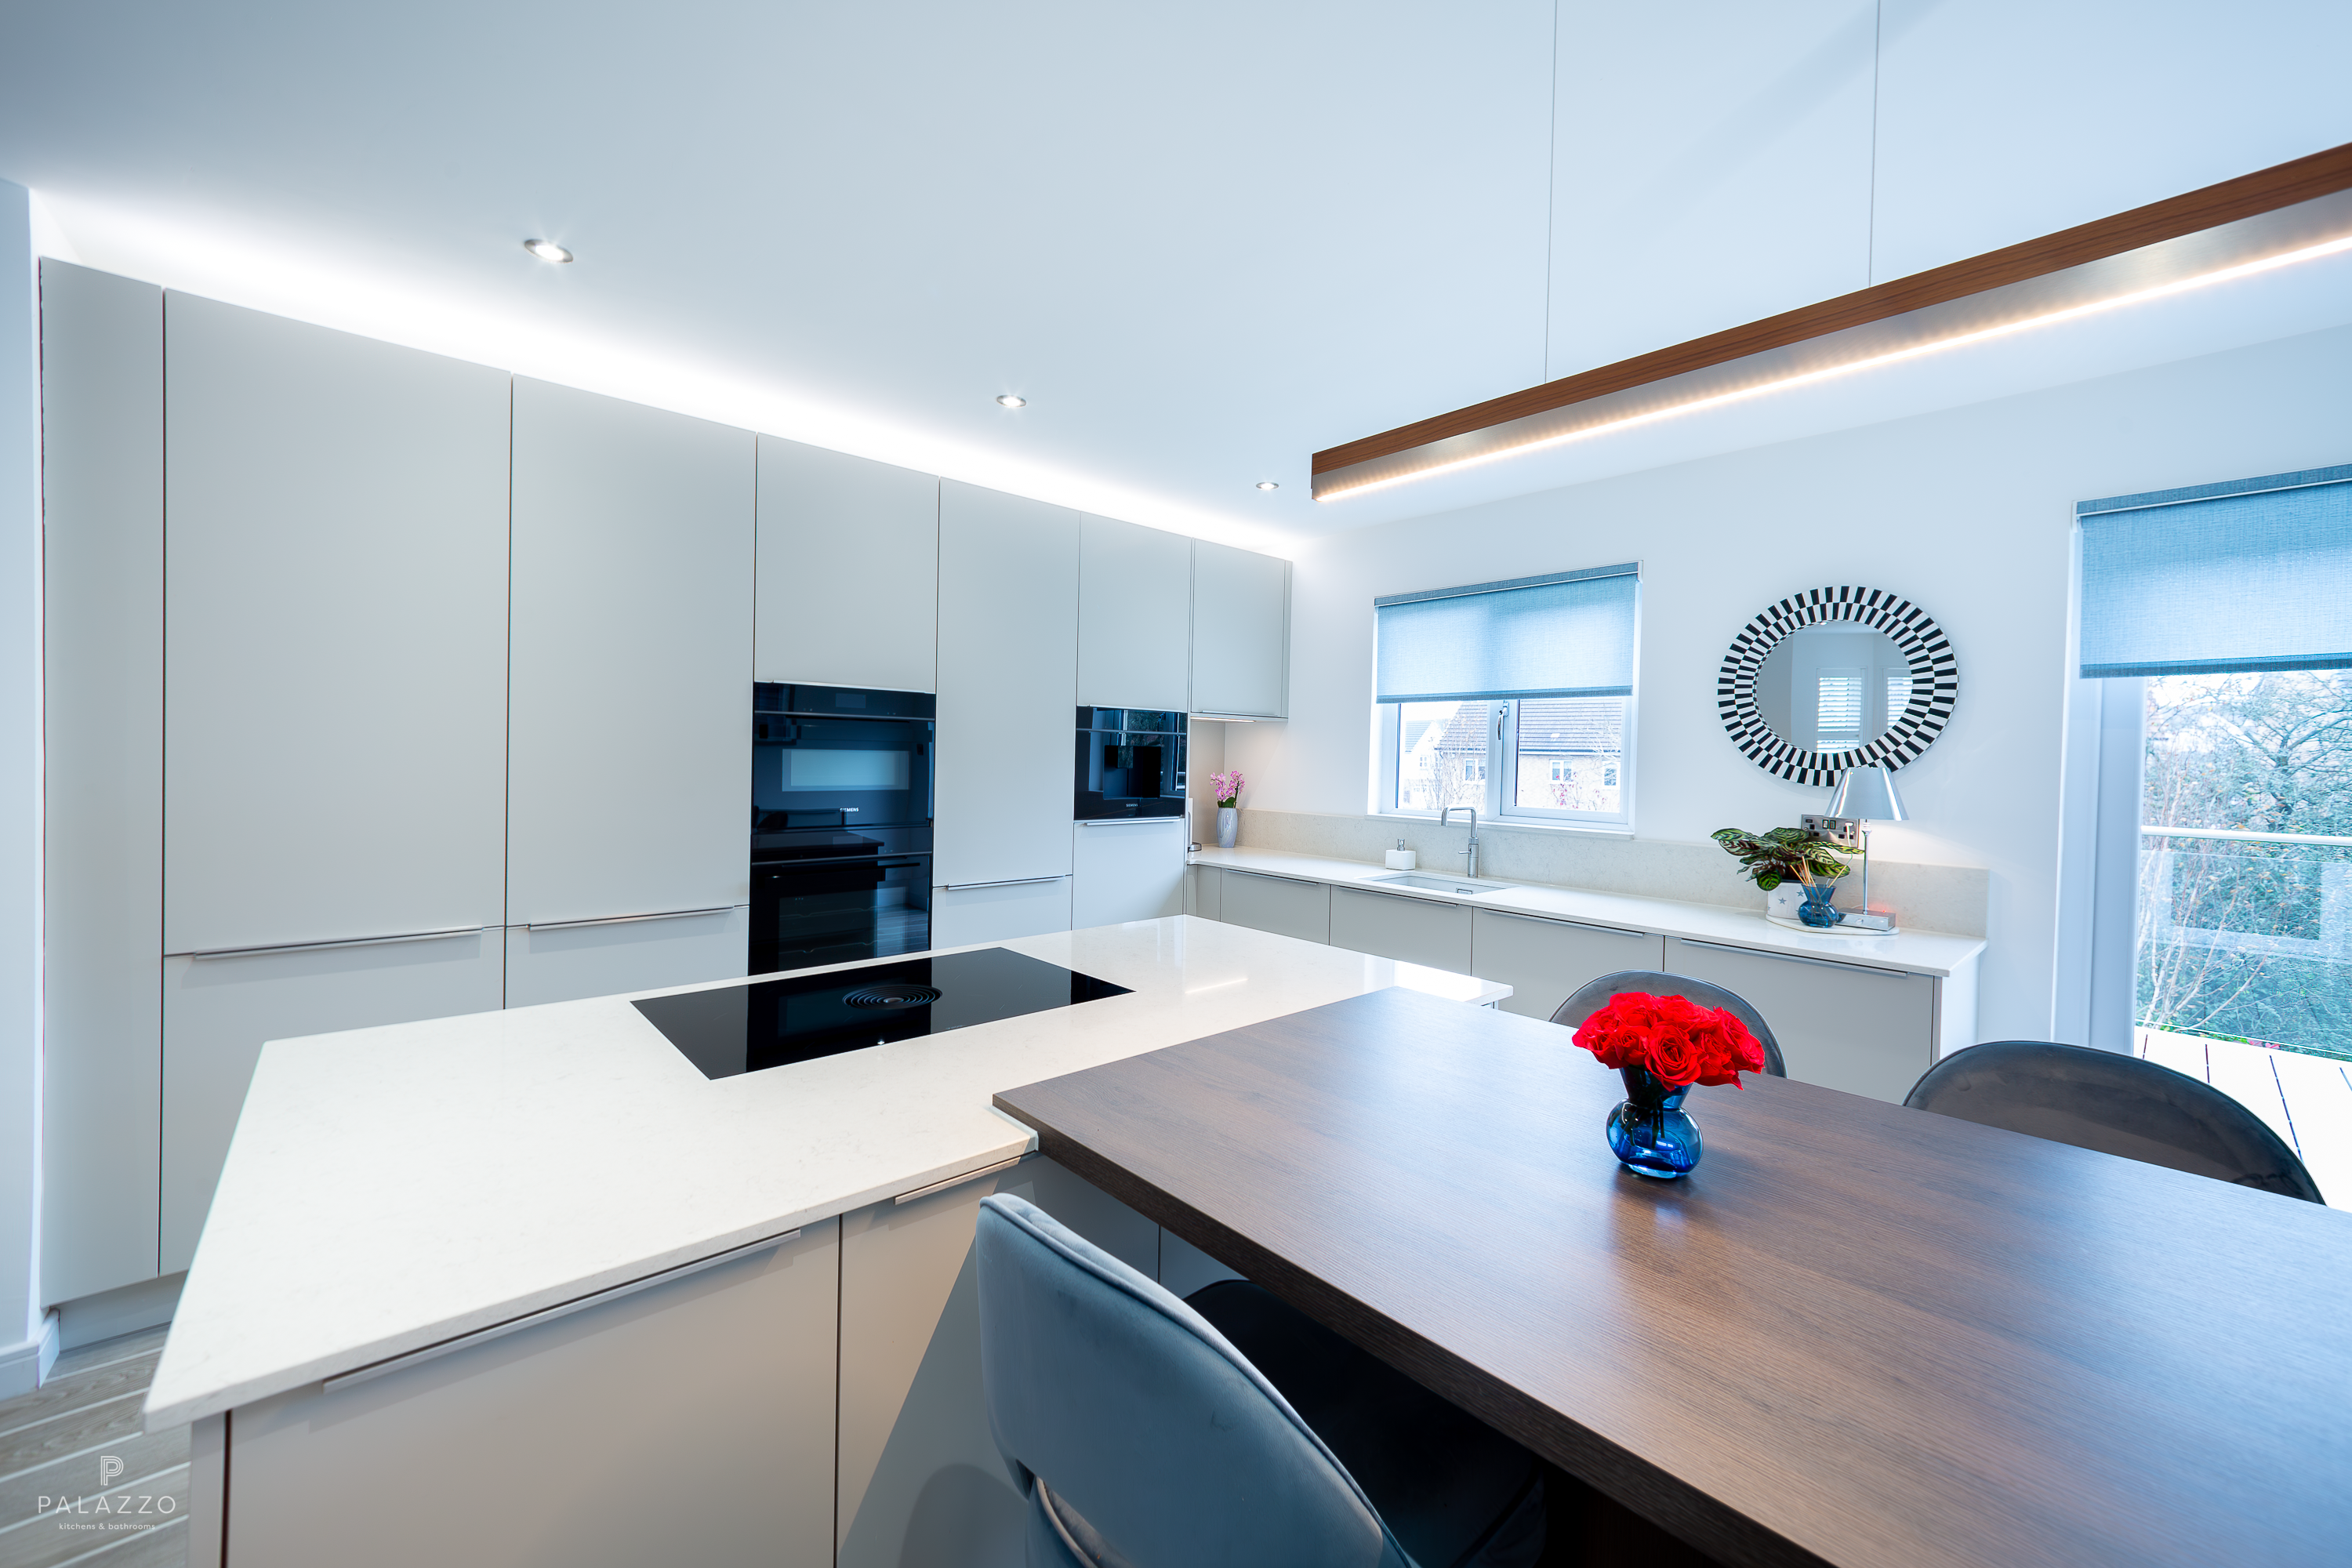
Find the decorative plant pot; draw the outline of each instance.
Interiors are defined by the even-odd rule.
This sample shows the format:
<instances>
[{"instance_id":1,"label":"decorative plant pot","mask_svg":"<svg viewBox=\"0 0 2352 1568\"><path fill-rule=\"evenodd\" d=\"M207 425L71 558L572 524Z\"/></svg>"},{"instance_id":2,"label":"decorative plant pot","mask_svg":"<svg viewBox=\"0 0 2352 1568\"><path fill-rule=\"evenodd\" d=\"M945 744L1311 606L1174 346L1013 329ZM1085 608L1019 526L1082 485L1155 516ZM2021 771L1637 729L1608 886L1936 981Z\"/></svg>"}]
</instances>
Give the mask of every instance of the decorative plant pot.
<instances>
[{"instance_id":1,"label":"decorative plant pot","mask_svg":"<svg viewBox=\"0 0 2352 1568\"><path fill-rule=\"evenodd\" d=\"M1766 892L1768 916L1790 921L1798 921L1805 890L1802 885L1792 881L1785 881Z\"/></svg>"},{"instance_id":2,"label":"decorative plant pot","mask_svg":"<svg viewBox=\"0 0 2352 1568\"><path fill-rule=\"evenodd\" d=\"M1605 1126L1611 1148L1623 1164L1637 1174L1660 1179L1680 1178L1696 1166L1704 1153L1700 1130L1695 1120L1680 1109L1690 1086L1669 1086L1645 1068L1628 1067L1620 1069L1628 1097L1612 1110Z\"/></svg>"},{"instance_id":3,"label":"decorative plant pot","mask_svg":"<svg viewBox=\"0 0 2352 1568\"><path fill-rule=\"evenodd\" d=\"M1810 927L1827 928L1842 923L1845 914L1833 905L1834 886L1829 883L1816 883L1804 888L1804 901L1798 912L1801 922Z\"/></svg>"},{"instance_id":4,"label":"decorative plant pot","mask_svg":"<svg viewBox=\"0 0 2352 1568\"><path fill-rule=\"evenodd\" d=\"M1220 805L1217 811L1217 836L1219 847L1226 848L1234 847L1237 841L1238 825L1238 807Z\"/></svg>"}]
</instances>

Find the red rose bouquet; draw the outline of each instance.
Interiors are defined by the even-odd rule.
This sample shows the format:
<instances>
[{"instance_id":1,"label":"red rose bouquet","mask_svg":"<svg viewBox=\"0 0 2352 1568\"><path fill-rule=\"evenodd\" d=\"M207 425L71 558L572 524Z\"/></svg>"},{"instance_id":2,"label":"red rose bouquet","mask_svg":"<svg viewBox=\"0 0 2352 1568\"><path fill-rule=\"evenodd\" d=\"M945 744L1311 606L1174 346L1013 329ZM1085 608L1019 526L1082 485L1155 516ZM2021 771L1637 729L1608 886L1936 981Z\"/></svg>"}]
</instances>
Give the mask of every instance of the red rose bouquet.
<instances>
[{"instance_id":1,"label":"red rose bouquet","mask_svg":"<svg viewBox=\"0 0 2352 1568\"><path fill-rule=\"evenodd\" d=\"M1745 1026L1728 1010L1704 1008L1681 996L1622 992L1587 1019L1574 1033L1574 1044L1590 1051L1606 1068L1646 1069L1670 1088L1729 1085L1741 1088L1739 1074L1764 1070L1764 1048Z\"/></svg>"}]
</instances>

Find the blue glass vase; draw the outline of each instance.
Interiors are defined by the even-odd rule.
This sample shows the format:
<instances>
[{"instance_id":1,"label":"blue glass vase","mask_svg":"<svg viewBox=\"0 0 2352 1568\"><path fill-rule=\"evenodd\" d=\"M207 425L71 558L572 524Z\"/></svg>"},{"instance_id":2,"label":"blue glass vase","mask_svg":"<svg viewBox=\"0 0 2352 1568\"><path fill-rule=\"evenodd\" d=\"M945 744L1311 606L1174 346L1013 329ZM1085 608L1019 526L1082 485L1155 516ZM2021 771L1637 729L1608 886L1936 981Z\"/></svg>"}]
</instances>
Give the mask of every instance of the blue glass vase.
<instances>
[{"instance_id":1,"label":"blue glass vase","mask_svg":"<svg viewBox=\"0 0 2352 1568\"><path fill-rule=\"evenodd\" d=\"M1832 927L1842 922L1845 913L1835 907L1832 900L1835 889L1833 884L1822 882L1804 886L1804 900L1798 911L1800 921L1808 926L1822 928Z\"/></svg>"},{"instance_id":2,"label":"blue glass vase","mask_svg":"<svg viewBox=\"0 0 2352 1568\"><path fill-rule=\"evenodd\" d=\"M1645 1068L1628 1067L1620 1069L1628 1097L1612 1110L1606 1124L1610 1147L1622 1163L1638 1174L1663 1179L1680 1178L1696 1167L1704 1153L1700 1130L1695 1120L1681 1109L1690 1086L1669 1086Z\"/></svg>"}]
</instances>

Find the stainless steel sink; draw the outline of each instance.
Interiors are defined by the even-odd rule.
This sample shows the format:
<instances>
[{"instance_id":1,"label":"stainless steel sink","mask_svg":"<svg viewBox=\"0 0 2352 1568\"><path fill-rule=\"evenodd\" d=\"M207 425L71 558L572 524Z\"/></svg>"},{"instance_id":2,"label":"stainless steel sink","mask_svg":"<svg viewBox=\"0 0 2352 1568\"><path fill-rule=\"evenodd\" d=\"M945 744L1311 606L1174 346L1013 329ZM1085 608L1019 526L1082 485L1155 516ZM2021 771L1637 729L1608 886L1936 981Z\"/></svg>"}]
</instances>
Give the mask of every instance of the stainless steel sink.
<instances>
[{"instance_id":1,"label":"stainless steel sink","mask_svg":"<svg viewBox=\"0 0 2352 1568\"><path fill-rule=\"evenodd\" d=\"M1387 876L1371 879L1377 883L1468 896L1507 890L1513 885L1481 882L1414 872Z\"/></svg>"}]
</instances>

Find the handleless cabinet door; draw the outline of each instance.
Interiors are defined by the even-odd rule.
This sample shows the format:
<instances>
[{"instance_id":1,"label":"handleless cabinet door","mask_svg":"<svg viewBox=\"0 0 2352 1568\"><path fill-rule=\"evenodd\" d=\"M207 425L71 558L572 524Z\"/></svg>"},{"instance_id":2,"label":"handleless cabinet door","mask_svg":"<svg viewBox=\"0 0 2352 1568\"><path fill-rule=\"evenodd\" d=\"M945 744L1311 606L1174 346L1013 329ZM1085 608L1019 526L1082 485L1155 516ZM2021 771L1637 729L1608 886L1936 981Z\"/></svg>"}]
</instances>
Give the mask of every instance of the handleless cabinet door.
<instances>
[{"instance_id":1,"label":"handleless cabinet door","mask_svg":"<svg viewBox=\"0 0 2352 1568\"><path fill-rule=\"evenodd\" d=\"M1110 519L1086 517L1081 529L1077 702L1087 705L1185 711L1189 707L1191 637L1190 539Z\"/></svg>"},{"instance_id":2,"label":"handleless cabinet door","mask_svg":"<svg viewBox=\"0 0 2352 1568\"><path fill-rule=\"evenodd\" d=\"M1330 894L1329 942L1334 946L1459 973L1469 973L1472 961L1472 923L1475 911L1465 906L1335 887Z\"/></svg>"},{"instance_id":3,"label":"handleless cabinet door","mask_svg":"<svg viewBox=\"0 0 2352 1568\"><path fill-rule=\"evenodd\" d=\"M937 795L935 881L947 888L1070 874L1073 785L1069 771L1075 716L1080 513L949 480L941 487Z\"/></svg>"},{"instance_id":4,"label":"handleless cabinet door","mask_svg":"<svg viewBox=\"0 0 2352 1568\"><path fill-rule=\"evenodd\" d=\"M151 1278L156 1274L162 1062L163 736L157 694L163 676L163 303L161 289L46 258L41 264L43 376L45 799L42 1288L45 1301L70 1300Z\"/></svg>"},{"instance_id":5,"label":"handleless cabinet door","mask_svg":"<svg viewBox=\"0 0 2352 1568\"><path fill-rule=\"evenodd\" d=\"M1074 823L1072 925L1077 929L1183 914L1185 840L1181 818L1146 820L1129 819Z\"/></svg>"},{"instance_id":6,"label":"handleless cabinet door","mask_svg":"<svg viewBox=\"0 0 2352 1568\"><path fill-rule=\"evenodd\" d=\"M1330 889L1326 884L1227 868L1223 870L1220 890L1220 918L1223 921L1316 942L1328 942L1331 923Z\"/></svg>"},{"instance_id":7,"label":"handleless cabinet door","mask_svg":"<svg viewBox=\"0 0 2352 1568\"><path fill-rule=\"evenodd\" d=\"M761 680L930 692L937 690L937 614L939 481L931 476L845 454L762 436L759 439L756 679Z\"/></svg>"},{"instance_id":8,"label":"handleless cabinet door","mask_svg":"<svg viewBox=\"0 0 2352 1568\"><path fill-rule=\"evenodd\" d=\"M1192 542L1192 711L1277 718L1286 716L1289 562L1208 542Z\"/></svg>"},{"instance_id":9,"label":"handleless cabinet door","mask_svg":"<svg viewBox=\"0 0 2352 1568\"><path fill-rule=\"evenodd\" d=\"M165 300L165 951L177 952L494 925L499 921L506 732L509 376L504 373L173 292Z\"/></svg>"},{"instance_id":10,"label":"handleless cabinet door","mask_svg":"<svg viewBox=\"0 0 2352 1568\"><path fill-rule=\"evenodd\" d=\"M1473 933L1473 975L1513 985L1514 994L1500 1004L1502 1010L1547 1020L1574 991L1601 975L1626 970L1659 970L1663 964L1664 938L1655 934L1483 910L1476 911Z\"/></svg>"},{"instance_id":11,"label":"handleless cabinet door","mask_svg":"<svg viewBox=\"0 0 2352 1568\"><path fill-rule=\"evenodd\" d=\"M1754 1006L1770 1026L1781 1048L1789 1076L1795 1079L1899 1104L1933 1061L1935 1031L1934 982L1927 976L1670 937L1666 942L1666 969L1727 987Z\"/></svg>"},{"instance_id":12,"label":"handleless cabinet door","mask_svg":"<svg viewBox=\"0 0 2352 1568\"><path fill-rule=\"evenodd\" d=\"M737 906L748 903L755 440L748 432L519 377L515 384L512 735L509 814L509 923L526 927ZM584 994L741 974L747 953L740 942L701 973L646 980L615 969Z\"/></svg>"}]
</instances>

